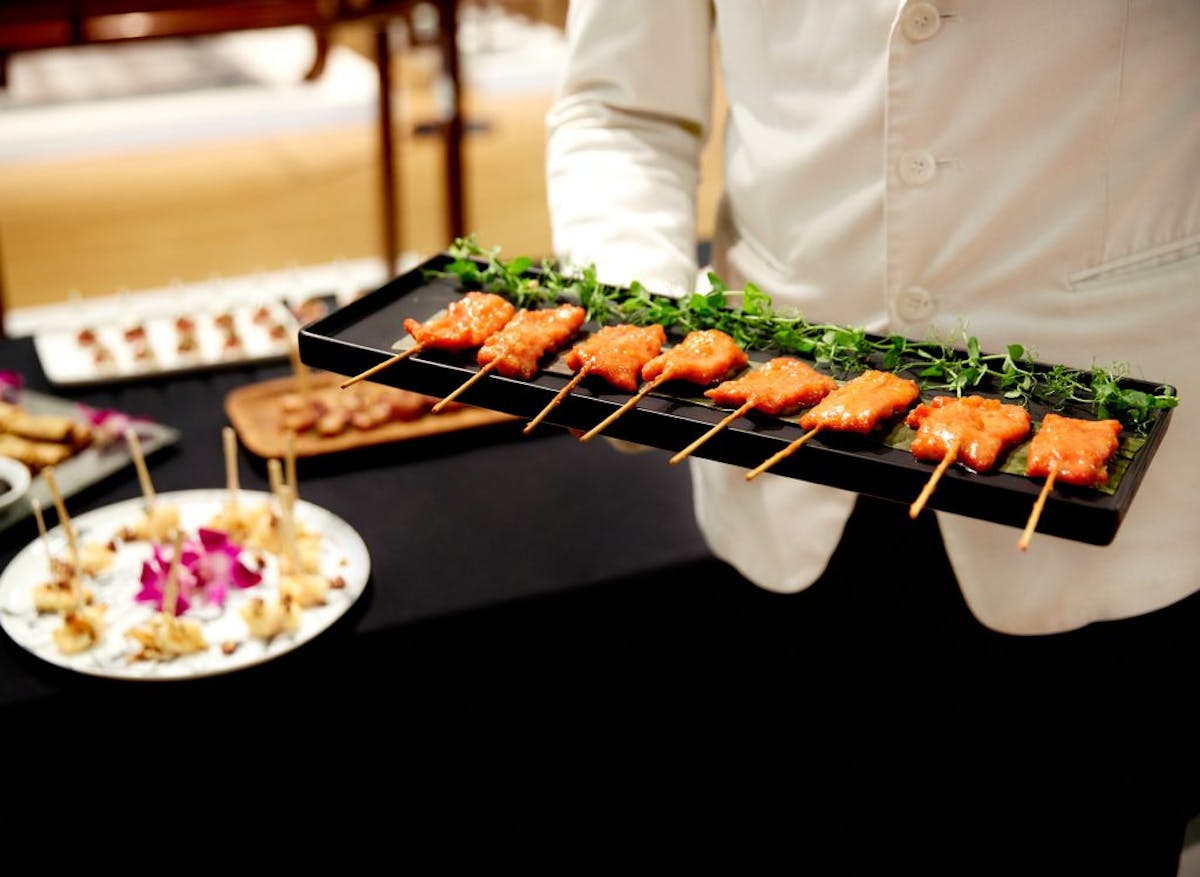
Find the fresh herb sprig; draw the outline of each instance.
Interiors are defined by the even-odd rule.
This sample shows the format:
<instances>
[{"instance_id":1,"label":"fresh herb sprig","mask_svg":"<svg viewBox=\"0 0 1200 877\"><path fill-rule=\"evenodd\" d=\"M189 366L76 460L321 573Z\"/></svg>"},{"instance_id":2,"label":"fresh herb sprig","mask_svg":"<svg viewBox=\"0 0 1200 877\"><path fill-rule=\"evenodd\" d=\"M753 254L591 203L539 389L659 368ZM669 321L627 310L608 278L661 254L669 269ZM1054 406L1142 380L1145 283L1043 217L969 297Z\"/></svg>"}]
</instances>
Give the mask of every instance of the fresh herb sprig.
<instances>
[{"instance_id":1,"label":"fresh herb sprig","mask_svg":"<svg viewBox=\"0 0 1200 877\"><path fill-rule=\"evenodd\" d=\"M652 293L635 280L627 289L600 283L594 264L568 273L550 259L536 265L527 257L502 260L499 247L484 248L471 236L457 239L447 251L452 260L441 270L428 272L431 276L458 280L461 285L505 295L519 307L542 307L564 299L576 301L587 311L587 319L601 325L621 322L642 325L657 323L679 334L714 328L727 332L745 350L777 350L803 356L839 376L850 376L872 367L914 375L923 390L964 394L992 380L1005 398L1022 405L1035 401L1054 411L1073 403L1090 408L1097 417L1118 419L1129 429L1144 435L1160 412L1179 403L1170 387L1159 386L1153 394L1120 385L1129 372L1126 365L1072 369L1064 366L1036 367L1032 353L1019 344L1009 344L1003 354L983 354L976 338L961 331L961 339L918 341L897 335L873 339L863 329L824 323L808 323L799 313L775 311L771 298L751 283L740 291L740 307L729 306L731 291L715 273L709 273L710 290L676 298Z\"/></svg>"}]
</instances>

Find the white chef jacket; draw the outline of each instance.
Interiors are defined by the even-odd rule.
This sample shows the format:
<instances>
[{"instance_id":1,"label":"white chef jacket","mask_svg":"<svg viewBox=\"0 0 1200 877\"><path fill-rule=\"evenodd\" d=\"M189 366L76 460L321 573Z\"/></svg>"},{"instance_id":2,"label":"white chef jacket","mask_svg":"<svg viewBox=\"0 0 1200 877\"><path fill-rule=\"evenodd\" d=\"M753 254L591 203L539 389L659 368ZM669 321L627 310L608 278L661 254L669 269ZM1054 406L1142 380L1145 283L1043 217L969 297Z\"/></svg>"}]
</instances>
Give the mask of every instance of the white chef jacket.
<instances>
[{"instance_id":1,"label":"white chef jacket","mask_svg":"<svg viewBox=\"0 0 1200 877\"><path fill-rule=\"evenodd\" d=\"M547 179L555 253L569 265L596 264L601 280L676 295L696 288L698 160L712 121L712 34L728 100L723 161L725 188L715 234L713 267L732 290L753 281L781 308L796 307L807 319L920 338L961 339L964 329L991 353L1021 343L1040 361L1077 366L1129 367L1129 377L1175 385L1181 402L1114 542L1100 547L1037 534L1026 552L1018 551L1016 528L938 512L946 547L968 606L983 624L1005 633L1052 633L1166 607L1200 588L1200 470L1194 449L1200 427L1200 3L1195 0L1041 0L825 3L791 0L572 0L567 22L570 56L559 96L547 117ZM698 524L714 552L764 588L787 593L805 588L823 572L855 499L849 492L768 474L747 483L741 468L691 459ZM896 559L919 575L920 558Z\"/></svg>"}]
</instances>

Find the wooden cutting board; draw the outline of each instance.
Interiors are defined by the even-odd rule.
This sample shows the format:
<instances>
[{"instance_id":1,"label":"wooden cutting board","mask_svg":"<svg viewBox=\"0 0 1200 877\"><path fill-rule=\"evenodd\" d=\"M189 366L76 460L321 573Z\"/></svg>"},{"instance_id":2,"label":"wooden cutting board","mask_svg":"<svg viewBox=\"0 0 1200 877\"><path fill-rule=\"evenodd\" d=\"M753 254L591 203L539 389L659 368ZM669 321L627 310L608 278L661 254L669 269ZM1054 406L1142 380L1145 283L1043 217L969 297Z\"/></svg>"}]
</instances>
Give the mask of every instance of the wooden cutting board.
<instances>
[{"instance_id":1,"label":"wooden cutting board","mask_svg":"<svg viewBox=\"0 0 1200 877\"><path fill-rule=\"evenodd\" d=\"M394 420L366 429L350 427L336 435L322 435L311 429L295 434L295 457L310 457L488 425L515 419L514 415L468 406L457 406L436 414L424 413L410 420ZM240 386L226 395L225 402L226 413L242 444L253 453L264 458L282 458L286 453L286 431L283 425L285 399L300 391L294 375ZM339 388L342 377L328 372L313 372L307 380L310 396L336 404L340 402L338 395L350 392ZM408 391L379 387L379 392L404 393Z\"/></svg>"}]
</instances>

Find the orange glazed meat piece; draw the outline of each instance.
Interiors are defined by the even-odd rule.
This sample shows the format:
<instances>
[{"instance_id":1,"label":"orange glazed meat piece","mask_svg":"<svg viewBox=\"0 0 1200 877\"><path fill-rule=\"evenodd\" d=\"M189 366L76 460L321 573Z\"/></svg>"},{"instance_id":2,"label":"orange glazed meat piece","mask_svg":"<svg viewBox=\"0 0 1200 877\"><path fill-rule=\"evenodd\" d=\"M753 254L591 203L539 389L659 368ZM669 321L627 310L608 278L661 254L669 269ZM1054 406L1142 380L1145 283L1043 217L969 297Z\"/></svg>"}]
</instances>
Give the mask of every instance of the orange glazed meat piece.
<instances>
[{"instance_id":1,"label":"orange glazed meat piece","mask_svg":"<svg viewBox=\"0 0 1200 877\"><path fill-rule=\"evenodd\" d=\"M504 376L529 380L538 370L540 361L546 355L559 349L577 333L585 318L586 311L577 305L563 304L551 309L521 310L496 333L485 342L477 354L477 363L483 367L495 361L493 369Z\"/></svg>"},{"instance_id":2,"label":"orange glazed meat piece","mask_svg":"<svg viewBox=\"0 0 1200 877\"><path fill-rule=\"evenodd\" d=\"M663 326L656 324L640 327L628 324L606 326L573 348L565 358L566 365L575 373L585 368L590 375L597 375L612 385L628 392L634 392L639 388L641 368L661 352L666 336Z\"/></svg>"},{"instance_id":3,"label":"orange glazed meat piece","mask_svg":"<svg viewBox=\"0 0 1200 877\"><path fill-rule=\"evenodd\" d=\"M404 319L403 328L423 347L454 352L477 348L506 325L515 313L515 307L511 302L496 294L471 291L449 305L445 312L423 323L412 318Z\"/></svg>"},{"instance_id":4,"label":"orange glazed meat piece","mask_svg":"<svg viewBox=\"0 0 1200 877\"><path fill-rule=\"evenodd\" d=\"M800 418L799 423L804 430L824 429L862 433L869 433L880 423L909 408L919 397L919 389L915 381L901 378L889 372L868 370L830 393Z\"/></svg>"},{"instance_id":5,"label":"orange glazed meat piece","mask_svg":"<svg viewBox=\"0 0 1200 877\"><path fill-rule=\"evenodd\" d=\"M705 391L704 395L720 404L736 407L752 402L755 409L769 415L776 416L795 409L814 405L838 386L833 378L818 372L802 360L785 356L774 358L759 368L753 368L740 377L727 381Z\"/></svg>"},{"instance_id":6,"label":"orange glazed meat piece","mask_svg":"<svg viewBox=\"0 0 1200 877\"><path fill-rule=\"evenodd\" d=\"M952 446L958 445L954 460L977 472L988 471L994 467L1001 453L1025 438L1030 432L1030 415L1024 407L981 396L954 397L938 396L926 404L922 404L909 413L905 423L918 430L910 449L917 460L940 461L949 453Z\"/></svg>"},{"instance_id":7,"label":"orange glazed meat piece","mask_svg":"<svg viewBox=\"0 0 1200 877\"><path fill-rule=\"evenodd\" d=\"M1056 480L1077 485L1094 487L1104 485L1108 480L1107 462L1115 455L1119 445L1120 422L1114 419L1095 421L1068 417L1048 412L1030 443L1025 475L1032 477L1047 477L1053 469Z\"/></svg>"},{"instance_id":8,"label":"orange glazed meat piece","mask_svg":"<svg viewBox=\"0 0 1200 877\"><path fill-rule=\"evenodd\" d=\"M699 385L705 385L725 378L748 363L748 356L727 333L714 329L692 331L676 346L650 360L642 369L642 380L649 381L656 379L686 381Z\"/></svg>"}]
</instances>

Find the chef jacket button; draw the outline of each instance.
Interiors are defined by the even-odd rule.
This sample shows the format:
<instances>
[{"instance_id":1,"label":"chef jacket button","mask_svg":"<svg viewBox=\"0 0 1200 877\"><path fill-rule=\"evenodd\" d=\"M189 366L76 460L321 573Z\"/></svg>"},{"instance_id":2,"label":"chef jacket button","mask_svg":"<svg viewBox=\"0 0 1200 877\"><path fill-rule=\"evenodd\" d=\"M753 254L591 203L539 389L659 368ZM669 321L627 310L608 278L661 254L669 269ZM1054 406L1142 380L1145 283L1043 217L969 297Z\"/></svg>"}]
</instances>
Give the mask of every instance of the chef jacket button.
<instances>
[{"instance_id":1,"label":"chef jacket button","mask_svg":"<svg viewBox=\"0 0 1200 877\"><path fill-rule=\"evenodd\" d=\"M935 304L932 294L926 289L919 287L910 287L900 292L896 301L897 314L904 320L908 322L918 322L929 318L935 310Z\"/></svg>"},{"instance_id":2,"label":"chef jacket button","mask_svg":"<svg viewBox=\"0 0 1200 877\"><path fill-rule=\"evenodd\" d=\"M901 30L905 37L913 42L920 42L930 39L940 30L941 20L939 11L932 3L924 2L918 2L910 5L902 12L901 23Z\"/></svg>"},{"instance_id":3,"label":"chef jacket button","mask_svg":"<svg viewBox=\"0 0 1200 877\"><path fill-rule=\"evenodd\" d=\"M923 150L914 150L903 153L899 160L898 171L900 177L906 184L916 186L923 185L931 181L936 173L936 161L930 152Z\"/></svg>"}]
</instances>

